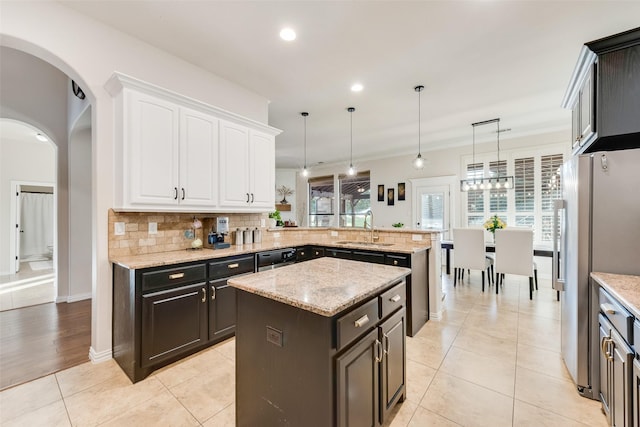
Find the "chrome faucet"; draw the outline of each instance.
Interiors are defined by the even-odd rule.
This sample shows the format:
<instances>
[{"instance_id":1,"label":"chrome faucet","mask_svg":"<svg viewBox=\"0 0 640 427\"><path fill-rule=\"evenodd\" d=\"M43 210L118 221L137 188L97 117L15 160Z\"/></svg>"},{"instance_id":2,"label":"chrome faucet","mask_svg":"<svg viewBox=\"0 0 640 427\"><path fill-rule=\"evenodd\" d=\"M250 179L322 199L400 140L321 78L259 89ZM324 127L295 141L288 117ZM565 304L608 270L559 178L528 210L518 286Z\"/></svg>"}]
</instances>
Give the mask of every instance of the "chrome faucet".
<instances>
[{"instance_id":1,"label":"chrome faucet","mask_svg":"<svg viewBox=\"0 0 640 427\"><path fill-rule=\"evenodd\" d=\"M370 224L369 222L370 232L370 242L373 243L373 242L378 240L379 237L374 235L373 214L371 210L368 210L365 214L364 223L364 227L366 230L367 226L367 217L371 216Z\"/></svg>"}]
</instances>

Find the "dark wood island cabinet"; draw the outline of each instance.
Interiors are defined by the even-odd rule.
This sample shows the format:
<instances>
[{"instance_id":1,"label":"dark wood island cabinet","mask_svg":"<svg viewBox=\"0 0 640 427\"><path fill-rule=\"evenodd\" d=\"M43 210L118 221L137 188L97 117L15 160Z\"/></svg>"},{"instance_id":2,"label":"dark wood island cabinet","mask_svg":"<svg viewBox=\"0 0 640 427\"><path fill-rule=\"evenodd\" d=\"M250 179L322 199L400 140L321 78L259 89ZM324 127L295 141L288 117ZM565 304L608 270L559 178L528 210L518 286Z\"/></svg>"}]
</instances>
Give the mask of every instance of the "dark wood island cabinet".
<instances>
[{"instance_id":1,"label":"dark wood island cabinet","mask_svg":"<svg viewBox=\"0 0 640 427\"><path fill-rule=\"evenodd\" d=\"M241 426L381 426L396 403L403 400L406 392L405 279L410 269L325 257L273 270L231 279L230 284L237 288L236 361L236 425Z\"/></svg>"}]
</instances>

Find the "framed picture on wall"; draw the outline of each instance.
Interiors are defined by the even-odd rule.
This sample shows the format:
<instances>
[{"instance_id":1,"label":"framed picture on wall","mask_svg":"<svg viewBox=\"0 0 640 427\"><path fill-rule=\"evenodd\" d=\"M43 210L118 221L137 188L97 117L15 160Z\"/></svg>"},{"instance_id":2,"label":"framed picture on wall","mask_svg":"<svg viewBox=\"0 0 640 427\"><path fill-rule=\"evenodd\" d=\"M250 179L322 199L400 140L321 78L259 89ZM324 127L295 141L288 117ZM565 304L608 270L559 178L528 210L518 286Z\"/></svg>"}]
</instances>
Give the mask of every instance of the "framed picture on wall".
<instances>
[{"instance_id":1,"label":"framed picture on wall","mask_svg":"<svg viewBox=\"0 0 640 427\"><path fill-rule=\"evenodd\" d=\"M393 188L389 188L387 191L387 203L389 206L393 206L394 204L394 197L395 189Z\"/></svg>"},{"instance_id":2,"label":"framed picture on wall","mask_svg":"<svg viewBox=\"0 0 640 427\"><path fill-rule=\"evenodd\" d=\"M383 202L384 200L384 185L378 185L378 200L379 202Z\"/></svg>"},{"instance_id":3,"label":"framed picture on wall","mask_svg":"<svg viewBox=\"0 0 640 427\"><path fill-rule=\"evenodd\" d=\"M405 183L398 183L398 200L400 201L404 201L405 199Z\"/></svg>"}]
</instances>

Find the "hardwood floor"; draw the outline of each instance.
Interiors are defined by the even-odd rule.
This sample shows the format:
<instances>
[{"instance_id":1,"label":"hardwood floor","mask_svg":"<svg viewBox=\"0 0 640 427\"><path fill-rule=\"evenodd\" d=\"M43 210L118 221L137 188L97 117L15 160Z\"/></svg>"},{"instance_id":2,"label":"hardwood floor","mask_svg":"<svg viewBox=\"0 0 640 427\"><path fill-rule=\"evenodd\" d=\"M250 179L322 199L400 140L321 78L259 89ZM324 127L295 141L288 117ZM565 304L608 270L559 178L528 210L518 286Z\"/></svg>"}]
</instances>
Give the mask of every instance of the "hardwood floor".
<instances>
[{"instance_id":1,"label":"hardwood floor","mask_svg":"<svg viewBox=\"0 0 640 427\"><path fill-rule=\"evenodd\" d=\"M88 361L91 336L91 299L72 303L50 303L0 312L0 390L38 378Z\"/></svg>"}]
</instances>

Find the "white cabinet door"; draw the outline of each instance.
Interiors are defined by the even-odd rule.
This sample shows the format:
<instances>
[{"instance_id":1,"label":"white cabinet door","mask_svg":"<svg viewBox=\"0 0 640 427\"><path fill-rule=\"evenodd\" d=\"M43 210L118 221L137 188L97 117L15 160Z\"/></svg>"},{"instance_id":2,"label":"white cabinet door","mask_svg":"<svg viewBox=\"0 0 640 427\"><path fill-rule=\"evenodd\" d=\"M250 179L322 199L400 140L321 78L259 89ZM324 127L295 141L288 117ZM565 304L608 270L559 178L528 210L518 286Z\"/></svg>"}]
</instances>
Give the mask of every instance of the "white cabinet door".
<instances>
[{"instance_id":1,"label":"white cabinet door","mask_svg":"<svg viewBox=\"0 0 640 427\"><path fill-rule=\"evenodd\" d=\"M252 207L255 208L264 208L268 210L275 210L275 141L273 136L253 131L250 131L250 164L249 173Z\"/></svg>"},{"instance_id":2,"label":"white cabinet door","mask_svg":"<svg viewBox=\"0 0 640 427\"><path fill-rule=\"evenodd\" d=\"M160 99L135 92L130 92L128 113L125 118L127 125L126 148L123 153L128 164L124 171L125 175L124 183L128 183L129 197L125 198L131 205L156 205L165 206L178 204L178 107L174 104Z\"/></svg>"},{"instance_id":3,"label":"white cabinet door","mask_svg":"<svg viewBox=\"0 0 640 427\"><path fill-rule=\"evenodd\" d=\"M218 201L218 120L212 116L193 110L185 108L180 108L179 176L179 203L181 207L197 207L216 208Z\"/></svg>"},{"instance_id":4,"label":"white cabinet door","mask_svg":"<svg viewBox=\"0 0 640 427\"><path fill-rule=\"evenodd\" d=\"M249 133L246 127L228 122L220 121L220 145L219 168L220 192L220 207L241 207L246 208L250 206L251 197L250 193L249 172Z\"/></svg>"}]
</instances>

